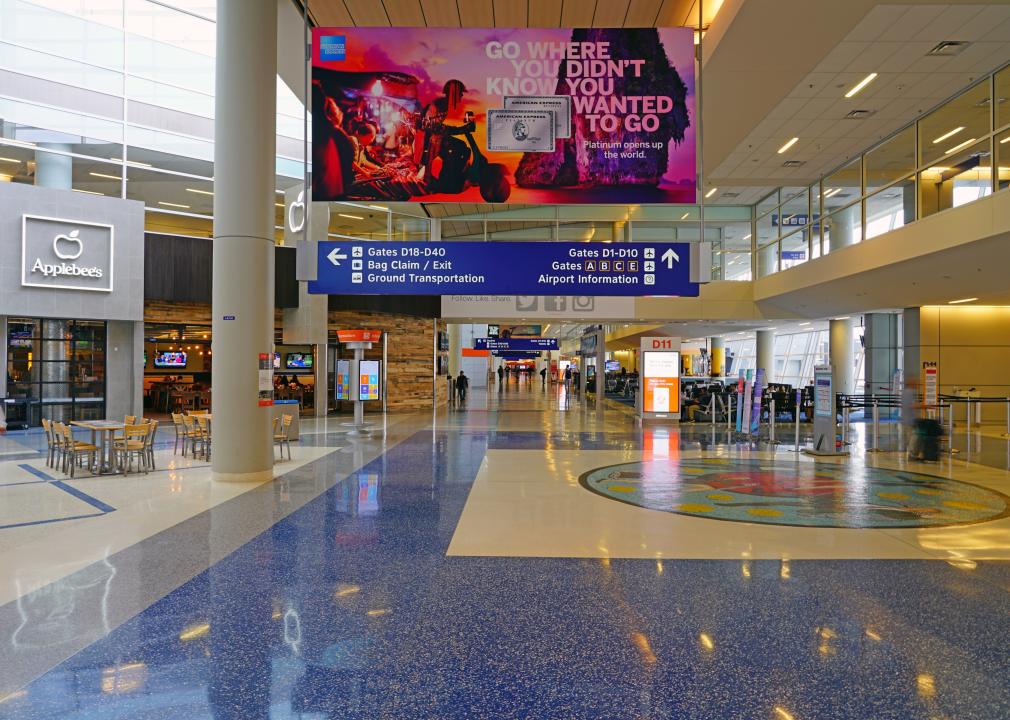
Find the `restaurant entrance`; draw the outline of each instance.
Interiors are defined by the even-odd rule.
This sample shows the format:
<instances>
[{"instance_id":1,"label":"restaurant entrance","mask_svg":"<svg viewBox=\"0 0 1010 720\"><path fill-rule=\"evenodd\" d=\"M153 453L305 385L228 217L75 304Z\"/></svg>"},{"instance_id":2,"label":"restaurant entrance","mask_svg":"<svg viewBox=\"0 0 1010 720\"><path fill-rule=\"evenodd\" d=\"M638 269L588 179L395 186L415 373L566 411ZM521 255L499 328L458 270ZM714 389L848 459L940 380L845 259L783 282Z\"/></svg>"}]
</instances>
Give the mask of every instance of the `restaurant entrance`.
<instances>
[{"instance_id":1,"label":"restaurant entrance","mask_svg":"<svg viewBox=\"0 0 1010 720\"><path fill-rule=\"evenodd\" d=\"M42 418L63 422L104 418L106 407L106 345L107 327L104 321L88 320L9 317L7 321L7 383L6 420L9 427L40 427Z\"/></svg>"}]
</instances>

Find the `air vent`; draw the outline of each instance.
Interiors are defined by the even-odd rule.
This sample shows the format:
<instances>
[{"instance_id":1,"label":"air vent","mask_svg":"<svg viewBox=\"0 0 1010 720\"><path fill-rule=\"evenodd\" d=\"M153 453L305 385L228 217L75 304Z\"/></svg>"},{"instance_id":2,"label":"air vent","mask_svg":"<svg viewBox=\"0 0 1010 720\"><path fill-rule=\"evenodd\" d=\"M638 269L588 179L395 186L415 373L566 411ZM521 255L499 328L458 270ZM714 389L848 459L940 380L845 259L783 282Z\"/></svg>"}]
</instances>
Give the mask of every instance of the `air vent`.
<instances>
[{"instance_id":1,"label":"air vent","mask_svg":"<svg viewBox=\"0 0 1010 720\"><path fill-rule=\"evenodd\" d=\"M862 120L872 116L877 111L873 110L858 109L851 111L845 115L845 119Z\"/></svg>"},{"instance_id":2,"label":"air vent","mask_svg":"<svg viewBox=\"0 0 1010 720\"><path fill-rule=\"evenodd\" d=\"M723 192L722 194L722 198L730 199L739 197L740 193L738 192Z\"/></svg>"},{"instance_id":3,"label":"air vent","mask_svg":"<svg viewBox=\"0 0 1010 720\"><path fill-rule=\"evenodd\" d=\"M837 199L853 197L851 193L839 193L832 196L833 199Z\"/></svg>"},{"instance_id":4,"label":"air vent","mask_svg":"<svg viewBox=\"0 0 1010 720\"><path fill-rule=\"evenodd\" d=\"M974 104L974 107L981 108L988 107L990 103L990 98L985 98ZM1002 104L1006 102L1007 98L1003 97L997 97L997 105Z\"/></svg>"},{"instance_id":5,"label":"air vent","mask_svg":"<svg viewBox=\"0 0 1010 720\"><path fill-rule=\"evenodd\" d=\"M925 54L928 56L938 56L945 57L957 55L965 49L970 43L966 41L942 41Z\"/></svg>"},{"instance_id":6,"label":"air vent","mask_svg":"<svg viewBox=\"0 0 1010 720\"><path fill-rule=\"evenodd\" d=\"M805 164L805 161L795 160L788 160L783 163L783 167L791 168L800 167Z\"/></svg>"}]
</instances>

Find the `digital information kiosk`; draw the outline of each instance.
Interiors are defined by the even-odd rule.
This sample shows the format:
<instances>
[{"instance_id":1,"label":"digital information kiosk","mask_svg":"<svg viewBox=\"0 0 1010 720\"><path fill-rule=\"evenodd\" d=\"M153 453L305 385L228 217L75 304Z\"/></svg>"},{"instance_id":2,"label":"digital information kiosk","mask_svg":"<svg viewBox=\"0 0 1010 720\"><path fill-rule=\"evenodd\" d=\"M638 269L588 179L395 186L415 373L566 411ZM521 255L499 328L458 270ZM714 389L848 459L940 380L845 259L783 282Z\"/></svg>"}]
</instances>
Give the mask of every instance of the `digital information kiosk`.
<instances>
[{"instance_id":1,"label":"digital information kiosk","mask_svg":"<svg viewBox=\"0 0 1010 720\"><path fill-rule=\"evenodd\" d=\"M840 448L837 444L838 435L835 402L835 396L832 377L832 369L830 365L823 365L814 367L814 404L813 417L814 423L812 448L804 449L805 453L816 456L828 456L847 455L848 451Z\"/></svg>"},{"instance_id":2,"label":"digital information kiosk","mask_svg":"<svg viewBox=\"0 0 1010 720\"><path fill-rule=\"evenodd\" d=\"M640 346L642 360L639 389L636 398L637 414L644 420L679 420L681 411L680 400L681 339L676 337L643 337Z\"/></svg>"},{"instance_id":3,"label":"digital information kiosk","mask_svg":"<svg viewBox=\"0 0 1010 720\"><path fill-rule=\"evenodd\" d=\"M354 402L354 422L347 424L352 426L351 434L363 434L369 431L373 423L364 422L364 402L380 400L384 393L380 360L364 360L363 355L365 350L372 348L374 342L379 342L382 338L382 332L374 330L337 330L338 341L346 347L354 351L354 359L339 359L336 364L335 379L335 399Z\"/></svg>"}]
</instances>

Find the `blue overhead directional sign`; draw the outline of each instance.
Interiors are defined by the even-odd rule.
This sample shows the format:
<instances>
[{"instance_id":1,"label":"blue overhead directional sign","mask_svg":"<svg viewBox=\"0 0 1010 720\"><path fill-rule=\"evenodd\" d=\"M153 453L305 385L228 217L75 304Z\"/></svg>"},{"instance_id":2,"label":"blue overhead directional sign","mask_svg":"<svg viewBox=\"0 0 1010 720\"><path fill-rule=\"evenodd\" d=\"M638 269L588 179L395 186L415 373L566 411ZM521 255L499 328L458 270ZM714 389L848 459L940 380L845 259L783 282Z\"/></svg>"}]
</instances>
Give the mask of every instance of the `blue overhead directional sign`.
<instances>
[{"instance_id":1,"label":"blue overhead directional sign","mask_svg":"<svg viewBox=\"0 0 1010 720\"><path fill-rule=\"evenodd\" d=\"M497 351L557 351L559 347L557 338L508 338L504 339L492 338L474 338L474 349Z\"/></svg>"},{"instance_id":2,"label":"blue overhead directional sign","mask_svg":"<svg viewBox=\"0 0 1010 720\"><path fill-rule=\"evenodd\" d=\"M688 243L514 242L389 242L343 241L318 243L318 279L309 283L309 293L325 294L442 295L465 294L508 295L699 296L699 284L690 281L690 247Z\"/></svg>"}]
</instances>

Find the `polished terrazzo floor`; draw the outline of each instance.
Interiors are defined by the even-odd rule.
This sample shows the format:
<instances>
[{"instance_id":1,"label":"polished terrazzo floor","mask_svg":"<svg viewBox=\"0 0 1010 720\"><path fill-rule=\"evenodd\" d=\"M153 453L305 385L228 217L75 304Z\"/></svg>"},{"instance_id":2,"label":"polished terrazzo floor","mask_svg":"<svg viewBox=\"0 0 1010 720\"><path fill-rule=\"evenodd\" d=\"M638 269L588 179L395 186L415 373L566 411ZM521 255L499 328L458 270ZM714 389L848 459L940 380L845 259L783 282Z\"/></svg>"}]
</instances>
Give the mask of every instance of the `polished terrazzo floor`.
<instances>
[{"instance_id":1,"label":"polished terrazzo floor","mask_svg":"<svg viewBox=\"0 0 1010 720\"><path fill-rule=\"evenodd\" d=\"M237 495L0 607L0 629L20 651L0 657L0 718L229 718L724 718L785 720L1010 718L1010 659L1005 639L1010 629L1010 564L978 554L980 544L1002 545L1000 520L939 528L953 539L940 550L891 533L937 533L938 528L796 527L730 522L633 504L584 488L579 479L596 468L621 464L719 461L770 468L800 462L784 448L734 441L709 428L641 429L623 412L597 414L538 387L474 392L467 406L437 416L401 418L381 437L355 440L325 426L301 443L319 454L267 483ZM1007 485L1006 471L947 459L938 464L907 466L896 454L857 455L853 467L922 474L988 489L983 505ZM496 492L498 513L510 518L515 554L477 554L462 546L508 531L510 523L491 523ZM922 559L860 559L887 543L923 550ZM586 543L594 544L567 556L543 544ZM747 550L748 530L765 545ZM930 479L912 489L945 489ZM166 576L160 592L144 590Z\"/></svg>"}]
</instances>

